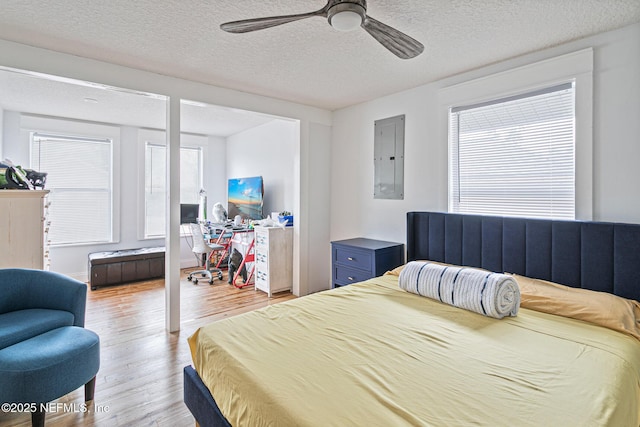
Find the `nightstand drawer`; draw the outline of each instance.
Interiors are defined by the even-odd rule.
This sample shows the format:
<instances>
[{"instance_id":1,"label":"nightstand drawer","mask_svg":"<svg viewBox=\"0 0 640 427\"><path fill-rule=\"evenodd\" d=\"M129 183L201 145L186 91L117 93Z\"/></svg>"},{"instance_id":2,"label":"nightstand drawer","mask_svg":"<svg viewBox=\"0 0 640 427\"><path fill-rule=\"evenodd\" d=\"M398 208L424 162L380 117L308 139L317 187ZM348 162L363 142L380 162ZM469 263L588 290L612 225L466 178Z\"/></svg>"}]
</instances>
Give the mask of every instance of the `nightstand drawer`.
<instances>
[{"instance_id":1,"label":"nightstand drawer","mask_svg":"<svg viewBox=\"0 0 640 427\"><path fill-rule=\"evenodd\" d=\"M372 261L373 257L371 252L359 251L349 247L342 248L337 246L334 252L335 256L334 262L352 268L358 268L370 272L372 268Z\"/></svg>"},{"instance_id":2,"label":"nightstand drawer","mask_svg":"<svg viewBox=\"0 0 640 427\"><path fill-rule=\"evenodd\" d=\"M370 271L366 271L354 269L349 268L341 266L337 266L334 271L336 284L344 285L363 281L369 279L373 277Z\"/></svg>"}]
</instances>

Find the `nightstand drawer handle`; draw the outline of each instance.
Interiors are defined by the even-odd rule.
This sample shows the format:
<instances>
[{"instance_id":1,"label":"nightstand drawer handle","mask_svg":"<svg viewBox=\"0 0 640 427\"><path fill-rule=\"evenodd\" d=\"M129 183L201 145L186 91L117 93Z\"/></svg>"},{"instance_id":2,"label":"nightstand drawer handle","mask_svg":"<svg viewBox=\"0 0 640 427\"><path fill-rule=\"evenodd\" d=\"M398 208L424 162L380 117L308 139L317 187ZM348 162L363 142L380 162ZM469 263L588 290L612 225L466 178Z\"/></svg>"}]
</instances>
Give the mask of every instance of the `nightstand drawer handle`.
<instances>
[{"instance_id":1,"label":"nightstand drawer handle","mask_svg":"<svg viewBox=\"0 0 640 427\"><path fill-rule=\"evenodd\" d=\"M353 261L356 260L352 257L348 257L347 260L349 261Z\"/></svg>"}]
</instances>

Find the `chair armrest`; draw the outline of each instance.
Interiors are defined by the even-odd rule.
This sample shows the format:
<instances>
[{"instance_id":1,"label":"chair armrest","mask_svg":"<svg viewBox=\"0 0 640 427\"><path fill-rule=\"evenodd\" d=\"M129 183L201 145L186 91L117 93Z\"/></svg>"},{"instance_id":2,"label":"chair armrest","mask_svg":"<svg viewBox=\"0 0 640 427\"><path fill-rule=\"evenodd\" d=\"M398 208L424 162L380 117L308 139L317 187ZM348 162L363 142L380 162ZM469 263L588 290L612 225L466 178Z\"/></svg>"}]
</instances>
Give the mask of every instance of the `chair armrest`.
<instances>
[{"instance_id":1,"label":"chair armrest","mask_svg":"<svg viewBox=\"0 0 640 427\"><path fill-rule=\"evenodd\" d=\"M74 326L84 327L86 304L87 285L79 281L64 275L49 271L26 269L0 269L0 313L24 309L43 308L70 311L74 316Z\"/></svg>"}]
</instances>

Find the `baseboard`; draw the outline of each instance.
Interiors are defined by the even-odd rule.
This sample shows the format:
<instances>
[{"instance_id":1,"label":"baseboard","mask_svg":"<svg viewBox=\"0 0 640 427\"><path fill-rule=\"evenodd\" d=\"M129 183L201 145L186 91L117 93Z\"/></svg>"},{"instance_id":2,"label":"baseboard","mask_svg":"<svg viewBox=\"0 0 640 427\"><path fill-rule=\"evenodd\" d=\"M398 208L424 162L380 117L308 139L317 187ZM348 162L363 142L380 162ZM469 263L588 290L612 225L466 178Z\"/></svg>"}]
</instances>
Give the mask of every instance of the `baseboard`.
<instances>
[{"instance_id":1,"label":"baseboard","mask_svg":"<svg viewBox=\"0 0 640 427\"><path fill-rule=\"evenodd\" d=\"M188 258L190 259L181 259L180 263L180 267L181 269L186 268L193 268L198 267L198 265L197 261L192 258Z\"/></svg>"},{"instance_id":2,"label":"baseboard","mask_svg":"<svg viewBox=\"0 0 640 427\"><path fill-rule=\"evenodd\" d=\"M63 273L67 276L82 282L87 283L89 282L89 276L88 272L80 272L76 273Z\"/></svg>"}]
</instances>

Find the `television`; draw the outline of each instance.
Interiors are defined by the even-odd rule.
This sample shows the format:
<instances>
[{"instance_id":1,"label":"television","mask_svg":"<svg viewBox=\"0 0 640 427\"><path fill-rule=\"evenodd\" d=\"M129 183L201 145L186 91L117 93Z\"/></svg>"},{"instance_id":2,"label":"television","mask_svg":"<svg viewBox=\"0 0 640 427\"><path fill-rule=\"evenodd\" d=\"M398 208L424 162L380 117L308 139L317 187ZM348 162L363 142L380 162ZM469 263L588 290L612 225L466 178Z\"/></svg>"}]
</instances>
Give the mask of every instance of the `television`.
<instances>
[{"instance_id":1,"label":"television","mask_svg":"<svg viewBox=\"0 0 640 427\"><path fill-rule=\"evenodd\" d=\"M180 204L180 224L197 223L198 221L199 208L199 204Z\"/></svg>"},{"instance_id":2,"label":"television","mask_svg":"<svg viewBox=\"0 0 640 427\"><path fill-rule=\"evenodd\" d=\"M263 219L263 194L264 192L262 176L255 176L257 177L233 178L228 180L228 216L231 220L237 215L244 219L258 220Z\"/></svg>"}]
</instances>

